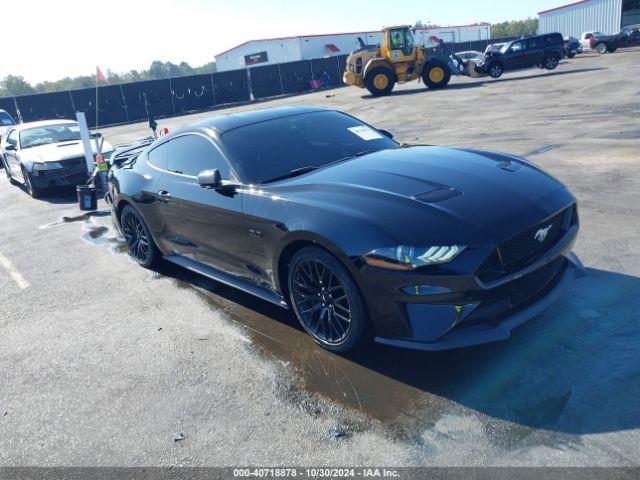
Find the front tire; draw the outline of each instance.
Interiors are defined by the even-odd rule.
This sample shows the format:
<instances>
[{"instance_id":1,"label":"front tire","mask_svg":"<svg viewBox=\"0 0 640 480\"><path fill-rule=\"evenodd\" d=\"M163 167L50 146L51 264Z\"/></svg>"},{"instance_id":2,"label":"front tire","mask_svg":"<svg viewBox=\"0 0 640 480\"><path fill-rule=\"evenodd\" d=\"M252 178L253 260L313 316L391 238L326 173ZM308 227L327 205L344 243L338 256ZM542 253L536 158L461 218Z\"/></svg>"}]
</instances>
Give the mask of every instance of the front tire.
<instances>
[{"instance_id":1,"label":"front tire","mask_svg":"<svg viewBox=\"0 0 640 480\"><path fill-rule=\"evenodd\" d=\"M389 68L381 67L375 67L366 76L365 82L367 90L374 96L381 96L388 95L393 90L395 82L394 73Z\"/></svg>"},{"instance_id":2,"label":"front tire","mask_svg":"<svg viewBox=\"0 0 640 480\"><path fill-rule=\"evenodd\" d=\"M423 81L428 88L433 89L443 88L447 86L451 77L451 72L449 68L445 63L435 60L434 60L423 66L422 77Z\"/></svg>"},{"instance_id":3,"label":"front tire","mask_svg":"<svg viewBox=\"0 0 640 480\"><path fill-rule=\"evenodd\" d=\"M28 194L35 199L41 197L44 192L44 190L37 187L33 185L30 174L26 170L23 166L21 169L25 186L26 186Z\"/></svg>"},{"instance_id":4,"label":"front tire","mask_svg":"<svg viewBox=\"0 0 640 480\"><path fill-rule=\"evenodd\" d=\"M597 53L601 55L607 53L607 49L608 51L606 44L602 43L601 43L597 45L596 48Z\"/></svg>"},{"instance_id":5,"label":"front tire","mask_svg":"<svg viewBox=\"0 0 640 480\"><path fill-rule=\"evenodd\" d=\"M504 69L503 65L499 62L492 62L488 67L488 72L490 77L496 79L501 77L504 71Z\"/></svg>"},{"instance_id":6,"label":"front tire","mask_svg":"<svg viewBox=\"0 0 640 480\"><path fill-rule=\"evenodd\" d=\"M145 268L149 268L155 265L159 262L161 255L152 237L148 228L139 213L131 205L126 205L122 211L120 218L120 225L126 242L129 255L139 264Z\"/></svg>"},{"instance_id":7,"label":"front tire","mask_svg":"<svg viewBox=\"0 0 640 480\"><path fill-rule=\"evenodd\" d=\"M305 330L321 347L336 353L345 353L353 350L362 345L368 337L369 325L363 300L358 287L346 268L332 255L326 251L317 247L305 247L297 252L291 260L288 271L288 286L290 301L296 316Z\"/></svg>"}]
</instances>

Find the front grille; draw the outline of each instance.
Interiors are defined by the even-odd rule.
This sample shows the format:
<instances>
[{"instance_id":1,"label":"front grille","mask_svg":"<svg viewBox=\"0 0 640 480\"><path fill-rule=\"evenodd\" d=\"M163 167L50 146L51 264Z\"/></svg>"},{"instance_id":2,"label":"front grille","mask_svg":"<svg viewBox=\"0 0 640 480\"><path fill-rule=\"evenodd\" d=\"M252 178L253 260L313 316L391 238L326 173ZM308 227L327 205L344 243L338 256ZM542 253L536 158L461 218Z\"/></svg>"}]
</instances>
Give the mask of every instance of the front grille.
<instances>
[{"instance_id":1,"label":"front grille","mask_svg":"<svg viewBox=\"0 0 640 480\"><path fill-rule=\"evenodd\" d=\"M78 167L84 167L86 171L86 160L84 156L81 157L76 157L68 159L62 160L58 163L61 163L65 168Z\"/></svg>"},{"instance_id":2,"label":"front grille","mask_svg":"<svg viewBox=\"0 0 640 480\"><path fill-rule=\"evenodd\" d=\"M577 221L577 213L574 204L548 219L533 226L499 245L485 260L478 270L477 275L480 280L484 282L494 281L506 276L517 272L525 268L550 250L566 232L569 226Z\"/></svg>"}]
</instances>

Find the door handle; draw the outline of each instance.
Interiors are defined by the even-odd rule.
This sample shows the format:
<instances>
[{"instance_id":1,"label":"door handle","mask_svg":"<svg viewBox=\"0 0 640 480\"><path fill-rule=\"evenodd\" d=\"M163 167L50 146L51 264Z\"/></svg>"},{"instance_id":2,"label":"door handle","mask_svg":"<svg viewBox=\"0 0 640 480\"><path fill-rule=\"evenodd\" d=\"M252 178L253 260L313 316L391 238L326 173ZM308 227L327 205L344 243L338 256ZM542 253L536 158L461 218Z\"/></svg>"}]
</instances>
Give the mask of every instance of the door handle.
<instances>
[{"instance_id":1,"label":"door handle","mask_svg":"<svg viewBox=\"0 0 640 480\"><path fill-rule=\"evenodd\" d=\"M165 199L169 199L172 197L171 193L165 190L159 190L157 193L159 196Z\"/></svg>"}]
</instances>

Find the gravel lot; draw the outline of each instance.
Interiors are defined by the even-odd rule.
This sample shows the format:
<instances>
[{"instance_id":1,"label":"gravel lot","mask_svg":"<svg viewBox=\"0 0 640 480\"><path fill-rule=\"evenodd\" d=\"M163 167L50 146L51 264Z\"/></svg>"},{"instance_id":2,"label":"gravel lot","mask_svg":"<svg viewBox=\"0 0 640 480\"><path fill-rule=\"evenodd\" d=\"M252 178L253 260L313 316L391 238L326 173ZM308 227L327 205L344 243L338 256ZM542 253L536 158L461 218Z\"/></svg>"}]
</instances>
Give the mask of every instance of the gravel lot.
<instances>
[{"instance_id":1,"label":"gravel lot","mask_svg":"<svg viewBox=\"0 0 640 480\"><path fill-rule=\"evenodd\" d=\"M449 89L429 92L415 82L399 87L389 98L371 98L363 89L347 88L282 99L220 111L160 120L160 126L176 127L210 115L271 105L308 104L338 108L394 133L399 141L488 148L530 157L568 185L580 201L582 228L576 250L589 271L551 309L517 330L509 341L449 352L421 353L374 346L366 353L348 360L319 350L301 330L289 313L216 283L167 265L154 272L137 267L123 252L122 244L116 239L103 202L95 215L80 215L72 193L61 191L36 201L1 177L0 182L0 466L303 465L640 465L640 101L640 48L600 56L586 54L563 62L553 73L535 69L506 74L500 79L453 79ZM145 123L103 129L105 137L116 144L149 134Z\"/></svg>"}]
</instances>

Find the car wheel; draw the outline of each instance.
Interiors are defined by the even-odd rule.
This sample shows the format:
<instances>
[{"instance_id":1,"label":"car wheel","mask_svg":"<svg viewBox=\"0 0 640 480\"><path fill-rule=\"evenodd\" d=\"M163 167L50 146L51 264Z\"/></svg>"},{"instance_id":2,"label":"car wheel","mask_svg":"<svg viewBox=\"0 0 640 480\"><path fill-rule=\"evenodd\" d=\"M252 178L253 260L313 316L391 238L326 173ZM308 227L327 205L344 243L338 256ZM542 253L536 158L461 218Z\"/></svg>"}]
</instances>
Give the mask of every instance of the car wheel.
<instances>
[{"instance_id":1,"label":"car wheel","mask_svg":"<svg viewBox=\"0 0 640 480\"><path fill-rule=\"evenodd\" d=\"M552 70L556 68L559 62L559 59L557 55L551 55L547 56L543 61L543 68L547 69L548 70Z\"/></svg>"},{"instance_id":2,"label":"car wheel","mask_svg":"<svg viewBox=\"0 0 640 480\"><path fill-rule=\"evenodd\" d=\"M340 261L324 250L317 247L305 247L297 252L291 260L288 272L288 286L291 305L298 319L305 330L320 346L330 351L344 353L351 351L362 344L368 336L368 322L362 297L352 277Z\"/></svg>"},{"instance_id":3,"label":"car wheel","mask_svg":"<svg viewBox=\"0 0 640 480\"><path fill-rule=\"evenodd\" d=\"M451 77L451 72L449 68L445 63L434 60L424 66L422 73L422 79L426 86L431 89L443 88L447 86Z\"/></svg>"},{"instance_id":4,"label":"car wheel","mask_svg":"<svg viewBox=\"0 0 640 480\"><path fill-rule=\"evenodd\" d=\"M601 43L596 46L596 50L598 54L604 54L607 52L607 48L606 44L602 43Z\"/></svg>"},{"instance_id":5,"label":"car wheel","mask_svg":"<svg viewBox=\"0 0 640 480\"><path fill-rule=\"evenodd\" d=\"M42 196L44 190L34 186L30 175L23 166L21 167L24 183L27 189L28 194L33 198L38 198Z\"/></svg>"},{"instance_id":6,"label":"car wheel","mask_svg":"<svg viewBox=\"0 0 640 480\"><path fill-rule=\"evenodd\" d=\"M504 70L502 64L498 63L500 62L495 62L490 65L488 69L488 72L491 77L495 79L499 78L503 73Z\"/></svg>"},{"instance_id":7,"label":"car wheel","mask_svg":"<svg viewBox=\"0 0 640 480\"><path fill-rule=\"evenodd\" d=\"M576 52L569 52L567 55L568 58L574 58L576 56Z\"/></svg>"},{"instance_id":8,"label":"car wheel","mask_svg":"<svg viewBox=\"0 0 640 480\"><path fill-rule=\"evenodd\" d=\"M132 206L128 205L124 207L120 217L120 225L126 242L129 255L138 263L142 266L148 268L156 264L160 258L160 253L152 237L148 228L139 213Z\"/></svg>"},{"instance_id":9,"label":"car wheel","mask_svg":"<svg viewBox=\"0 0 640 480\"><path fill-rule=\"evenodd\" d=\"M365 81L366 87L373 96L381 96L389 94L392 90L394 88L395 80L393 72L388 68L382 67L378 67L371 70L367 75Z\"/></svg>"}]
</instances>

